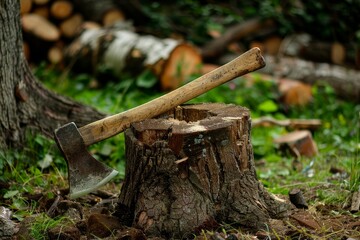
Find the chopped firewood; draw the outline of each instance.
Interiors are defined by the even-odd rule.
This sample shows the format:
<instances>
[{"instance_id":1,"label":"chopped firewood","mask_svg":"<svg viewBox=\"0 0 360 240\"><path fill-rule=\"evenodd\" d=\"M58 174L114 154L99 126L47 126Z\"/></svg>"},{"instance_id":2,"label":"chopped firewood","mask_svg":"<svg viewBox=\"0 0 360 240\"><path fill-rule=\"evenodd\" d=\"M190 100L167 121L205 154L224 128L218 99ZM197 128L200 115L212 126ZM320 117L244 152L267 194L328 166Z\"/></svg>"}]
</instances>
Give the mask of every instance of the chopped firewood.
<instances>
[{"instance_id":1,"label":"chopped firewood","mask_svg":"<svg viewBox=\"0 0 360 240\"><path fill-rule=\"evenodd\" d=\"M64 0L61 0L53 2L50 8L50 10L51 16L52 16L57 19L64 19L68 17L72 14L73 10L73 4L69 1Z\"/></svg>"},{"instance_id":2,"label":"chopped firewood","mask_svg":"<svg viewBox=\"0 0 360 240\"><path fill-rule=\"evenodd\" d=\"M29 13L31 11L32 5L32 0L21 0L20 3L20 12L21 16L23 14Z\"/></svg>"},{"instance_id":3,"label":"chopped firewood","mask_svg":"<svg viewBox=\"0 0 360 240\"><path fill-rule=\"evenodd\" d=\"M300 131L295 131L274 139L274 143L284 146L286 146L296 157L303 156L311 157L317 155L318 151L316 143L313 141L311 132L307 130L298 130Z\"/></svg>"},{"instance_id":4,"label":"chopped firewood","mask_svg":"<svg viewBox=\"0 0 360 240\"><path fill-rule=\"evenodd\" d=\"M63 36L68 38L72 38L76 36L79 32L81 28L81 26L83 22L83 17L79 14L75 14L61 23L60 26L60 30Z\"/></svg>"},{"instance_id":5,"label":"chopped firewood","mask_svg":"<svg viewBox=\"0 0 360 240\"><path fill-rule=\"evenodd\" d=\"M282 41L282 39L280 37L276 36L272 36L267 38L266 38L263 44L264 44L264 52L271 55L276 55L278 52L280 48Z\"/></svg>"},{"instance_id":6,"label":"chopped firewood","mask_svg":"<svg viewBox=\"0 0 360 240\"><path fill-rule=\"evenodd\" d=\"M110 26L114 24L114 23L118 21L122 21L125 20L125 17L123 13L118 9L112 9L108 11L104 14L104 15L102 19L102 23L106 28L106 26Z\"/></svg>"},{"instance_id":7,"label":"chopped firewood","mask_svg":"<svg viewBox=\"0 0 360 240\"><path fill-rule=\"evenodd\" d=\"M48 19L50 15L50 12L48 6L44 5L46 6L36 6L32 12L32 14L34 14L44 17L46 19Z\"/></svg>"},{"instance_id":8,"label":"chopped firewood","mask_svg":"<svg viewBox=\"0 0 360 240\"><path fill-rule=\"evenodd\" d=\"M346 55L346 51L345 46L340 43L336 42L331 45L331 61L336 64L343 64L345 60Z\"/></svg>"},{"instance_id":9,"label":"chopped firewood","mask_svg":"<svg viewBox=\"0 0 360 240\"><path fill-rule=\"evenodd\" d=\"M60 33L57 27L51 23L46 19L45 18L35 14L26 14L22 16L22 24L24 32L30 33L31 34L42 40L47 41L55 41L59 39L60 37Z\"/></svg>"},{"instance_id":10,"label":"chopped firewood","mask_svg":"<svg viewBox=\"0 0 360 240\"><path fill-rule=\"evenodd\" d=\"M308 206L304 198L301 190L296 188L294 189L292 189L289 193L289 198L292 204L293 203L296 207L296 208L300 208L307 209L308 207Z\"/></svg>"},{"instance_id":11,"label":"chopped firewood","mask_svg":"<svg viewBox=\"0 0 360 240\"><path fill-rule=\"evenodd\" d=\"M353 213L355 213L359 211L360 205L360 191L356 191L358 192L354 192L352 198L351 210L349 210Z\"/></svg>"},{"instance_id":12,"label":"chopped firewood","mask_svg":"<svg viewBox=\"0 0 360 240\"><path fill-rule=\"evenodd\" d=\"M79 38L71 44L65 54L65 58L70 60L76 58L77 61L73 68L78 67L80 71L89 71L89 69L96 69L99 65L104 66L113 71L115 75L121 75L125 69L131 73L138 73L146 68L151 70L159 79L163 90L170 90L178 87L192 74L198 71L198 67L201 63L201 58L197 48L190 44L172 39L161 39L151 36L143 36L127 30L107 29L91 29L83 31Z\"/></svg>"},{"instance_id":13,"label":"chopped firewood","mask_svg":"<svg viewBox=\"0 0 360 240\"><path fill-rule=\"evenodd\" d=\"M53 64L57 64L61 62L63 59L63 53L62 48L61 48L58 46L54 46L50 48L48 52L48 58L49 62Z\"/></svg>"},{"instance_id":14,"label":"chopped firewood","mask_svg":"<svg viewBox=\"0 0 360 240\"><path fill-rule=\"evenodd\" d=\"M271 117L260 117L262 118L254 119L252 121L252 125L253 127L262 126L268 126L275 125L292 128L293 129L307 129L314 130L320 127L321 125L321 120L317 119L290 119L278 120Z\"/></svg>"},{"instance_id":15,"label":"chopped firewood","mask_svg":"<svg viewBox=\"0 0 360 240\"><path fill-rule=\"evenodd\" d=\"M267 37L265 40L261 40L255 39L254 40L250 42L250 47L259 47L264 54L274 55L278 54L280 47L282 43L282 39L280 37L276 36L269 36L271 37Z\"/></svg>"},{"instance_id":16,"label":"chopped firewood","mask_svg":"<svg viewBox=\"0 0 360 240\"><path fill-rule=\"evenodd\" d=\"M305 105L308 103L312 100L312 86L309 84L301 83L303 82L287 79L280 79L278 82L279 91L282 95L281 98L285 105L292 106L298 105L300 106Z\"/></svg>"}]
</instances>

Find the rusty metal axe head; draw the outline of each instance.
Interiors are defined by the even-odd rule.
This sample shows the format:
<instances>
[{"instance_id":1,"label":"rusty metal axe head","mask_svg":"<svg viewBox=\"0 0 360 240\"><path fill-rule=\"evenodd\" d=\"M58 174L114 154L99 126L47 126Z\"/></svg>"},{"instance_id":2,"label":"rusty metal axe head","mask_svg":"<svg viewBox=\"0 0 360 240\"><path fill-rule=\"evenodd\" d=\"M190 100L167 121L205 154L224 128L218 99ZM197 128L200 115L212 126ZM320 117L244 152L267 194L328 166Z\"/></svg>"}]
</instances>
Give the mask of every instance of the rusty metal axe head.
<instances>
[{"instance_id":1,"label":"rusty metal axe head","mask_svg":"<svg viewBox=\"0 0 360 240\"><path fill-rule=\"evenodd\" d=\"M77 198L93 191L105 184L115 176L116 176L118 172L110 168L97 160L88 152L82 136L81 135L75 123L71 122L55 130L55 139L58 146L67 161L70 193L70 198Z\"/></svg>"}]
</instances>

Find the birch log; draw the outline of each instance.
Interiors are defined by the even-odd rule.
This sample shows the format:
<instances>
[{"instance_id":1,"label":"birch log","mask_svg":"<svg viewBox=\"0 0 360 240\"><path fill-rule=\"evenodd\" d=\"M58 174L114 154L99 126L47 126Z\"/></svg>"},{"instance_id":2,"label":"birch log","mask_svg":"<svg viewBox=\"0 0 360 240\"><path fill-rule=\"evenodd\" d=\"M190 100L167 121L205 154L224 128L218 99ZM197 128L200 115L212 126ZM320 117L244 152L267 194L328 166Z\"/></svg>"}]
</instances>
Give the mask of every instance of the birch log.
<instances>
[{"instance_id":1,"label":"birch log","mask_svg":"<svg viewBox=\"0 0 360 240\"><path fill-rule=\"evenodd\" d=\"M163 90L171 90L176 88L190 75L196 72L198 66L201 62L201 58L197 49L190 44L172 39L160 39L153 36L142 36L128 30L93 29L86 30L70 45L65 54L65 58L68 62L75 61L74 68L81 71L89 71L89 69L95 69L100 66L112 70L115 75L119 76L125 72L139 73L146 68L151 70L159 79Z\"/></svg>"}]
</instances>

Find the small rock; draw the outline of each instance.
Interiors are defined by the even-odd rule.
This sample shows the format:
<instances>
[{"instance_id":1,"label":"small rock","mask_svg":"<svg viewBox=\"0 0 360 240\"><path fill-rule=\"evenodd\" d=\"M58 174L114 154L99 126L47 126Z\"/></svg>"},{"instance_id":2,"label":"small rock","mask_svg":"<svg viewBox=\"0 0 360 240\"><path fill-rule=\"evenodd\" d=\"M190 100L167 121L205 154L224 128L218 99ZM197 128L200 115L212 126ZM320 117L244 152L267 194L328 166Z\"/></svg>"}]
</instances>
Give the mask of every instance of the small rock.
<instances>
[{"instance_id":1,"label":"small rock","mask_svg":"<svg viewBox=\"0 0 360 240\"><path fill-rule=\"evenodd\" d=\"M118 219L118 218L112 216L101 214L92 214L88 219L88 231L90 235L94 235L101 238L107 237L112 234L113 231L122 228L122 226Z\"/></svg>"},{"instance_id":2,"label":"small rock","mask_svg":"<svg viewBox=\"0 0 360 240\"><path fill-rule=\"evenodd\" d=\"M65 240L79 240L81 236L79 229L73 226L56 226L48 231L48 236L50 240L56 240L60 239Z\"/></svg>"},{"instance_id":3,"label":"small rock","mask_svg":"<svg viewBox=\"0 0 360 240\"><path fill-rule=\"evenodd\" d=\"M298 208L308 209L308 206L304 198L301 190L296 188L294 189L293 189L289 192L289 196L291 203L292 203Z\"/></svg>"},{"instance_id":4,"label":"small rock","mask_svg":"<svg viewBox=\"0 0 360 240\"><path fill-rule=\"evenodd\" d=\"M11 239L12 237L15 233L15 224L14 222L10 220L11 215L11 211L8 209L2 206L0 206L0 239Z\"/></svg>"},{"instance_id":5,"label":"small rock","mask_svg":"<svg viewBox=\"0 0 360 240\"><path fill-rule=\"evenodd\" d=\"M81 213L77 210L79 209L71 208L70 208L62 215L65 217L66 217L72 221L75 222L81 221L82 219Z\"/></svg>"}]
</instances>

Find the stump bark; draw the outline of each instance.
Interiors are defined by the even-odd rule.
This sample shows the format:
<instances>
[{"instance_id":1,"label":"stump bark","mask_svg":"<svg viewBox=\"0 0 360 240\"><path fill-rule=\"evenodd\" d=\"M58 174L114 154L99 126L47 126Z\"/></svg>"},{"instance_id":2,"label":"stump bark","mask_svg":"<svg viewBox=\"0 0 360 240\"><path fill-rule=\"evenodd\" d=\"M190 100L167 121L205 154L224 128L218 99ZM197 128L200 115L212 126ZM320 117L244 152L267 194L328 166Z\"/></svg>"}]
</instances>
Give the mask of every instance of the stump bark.
<instances>
[{"instance_id":1,"label":"stump bark","mask_svg":"<svg viewBox=\"0 0 360 240\"><path fill-rule=\"evenodd\" d=\"M220 104L198 104L178 107L156 119L150 119L135 123L125 132L126 146L126 178L119 197L119 202L117 215L123 220L136 227L143 229L148 236L159 236L178 239L197 232L203 229L213 229L223 223L240 225L257 229L263 228L270 218L282 217L286 212L288 206L267 192L257 178L254 165L252 145L250 139L251 122L249 110L240 106Z\"/></svg>"}]
</instances>

